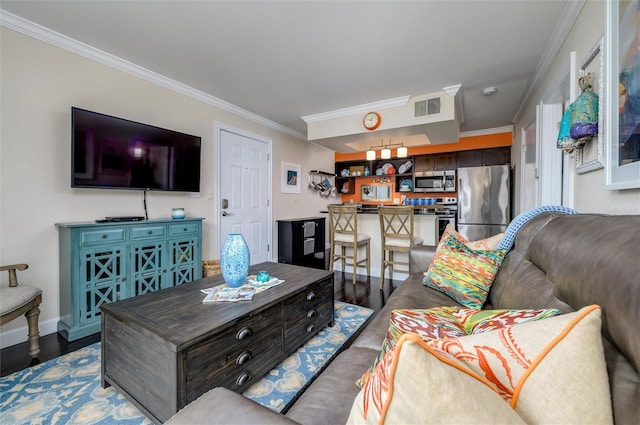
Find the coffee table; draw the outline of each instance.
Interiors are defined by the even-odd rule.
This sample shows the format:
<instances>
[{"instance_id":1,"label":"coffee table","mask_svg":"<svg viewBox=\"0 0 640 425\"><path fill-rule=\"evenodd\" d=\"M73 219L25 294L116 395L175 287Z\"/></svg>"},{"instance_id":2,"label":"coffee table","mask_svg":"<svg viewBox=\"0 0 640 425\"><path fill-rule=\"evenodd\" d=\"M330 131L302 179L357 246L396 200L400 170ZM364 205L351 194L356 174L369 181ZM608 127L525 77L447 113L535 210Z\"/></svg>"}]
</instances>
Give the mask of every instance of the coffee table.
<instances>
[{"instance_id":1,"label":"coffee table","mask_svg":"<svg viewBox=\"0 0 640 425\"><path fill-rule=\"evenodd\" d=\"M333 326L334 292L333 272L279 263L266 262L250 267L250 275L266 269L270 275L286 280L282 284L259 293L251 301L202 303L205 296L200 290L224 283L221 276L211 277L137 297L102 305L102 387L112 385L156 423L163 423L187 404L214 387L223 386L238 392L242 392L326 326Z\"/></svg>"}]
</instances>

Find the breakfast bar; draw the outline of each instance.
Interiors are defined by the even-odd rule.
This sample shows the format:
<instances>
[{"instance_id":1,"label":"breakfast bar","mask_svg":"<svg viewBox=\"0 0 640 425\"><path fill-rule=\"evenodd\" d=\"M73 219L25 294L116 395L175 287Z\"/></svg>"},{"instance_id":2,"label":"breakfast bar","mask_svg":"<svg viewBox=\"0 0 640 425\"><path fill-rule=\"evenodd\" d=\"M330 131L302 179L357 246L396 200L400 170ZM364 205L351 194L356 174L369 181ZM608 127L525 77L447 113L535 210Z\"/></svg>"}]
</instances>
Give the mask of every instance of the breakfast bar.
<instances>
[{"instance_id":1,"label":"breakfast bar","mask_svg":"<svg viewBox=\"0 0 640 425\"><path fill-rule=\"evenodd\" d=\"M366 234L370 236L370 249L371 275L377 277L381 276L381 267L382 247L380 221L378 216L377 205L371 204L361 205L358 211L358 233ZM438 222L438 217L434 212L439 206L416 206L416 211L414 215L414 236L422 239L424 245L436 246L439 239ZM403 279L409 275L399 269L394 272L394 279ZM341 271L341 264L338 260L334 265L329 264L329 269ZM402 253L397 253L398 260L403 260L408 259L408 254ZM346 266L345 271L352 272L352 267ZM364 247L360 248L364 253ZM364 254L359 252L359 256ZM323 214L327 211L321 211Z\"/></svg>"}]
</instances>

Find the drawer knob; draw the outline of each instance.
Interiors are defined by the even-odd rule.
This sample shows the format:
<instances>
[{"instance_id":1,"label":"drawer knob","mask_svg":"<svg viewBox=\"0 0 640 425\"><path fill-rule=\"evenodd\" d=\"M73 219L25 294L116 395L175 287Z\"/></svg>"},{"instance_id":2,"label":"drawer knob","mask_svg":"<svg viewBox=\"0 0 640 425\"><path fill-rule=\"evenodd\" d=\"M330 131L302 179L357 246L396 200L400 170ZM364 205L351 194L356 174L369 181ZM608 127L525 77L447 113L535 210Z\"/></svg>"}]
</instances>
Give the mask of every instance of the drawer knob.
<instances>
[{"instance_id":1,"label":"drawer knob","mask_svg":"<svg viewBox=\"0 0 640 425\"><path fill-rule=\"evenodd\" d=\"M310 333L316 330L316 326L313 324L309 324L311 325L308 325L306 330L307 330L308 333Z\"/></svg>"},{"instance_id":2,"label":"drawer knob","mask_svg":"<svg viewBox=\"0 0 640 425\"><path fill-rule=\"evenodd\" d=\"M243 327L236 335L236 339L238 340L242 340L250 336L252 333L250 329L246 327Z\"/></svg>"},{"instance_id":3,"label":"drawer knob","mask_svg":"<svg viewBox=\"0 0 640 425\"><path fill-rule=\"evenodd\" d=\"M152 230L149 230L148 233L148 235L152 235L153 234Z\"/></svg>"},{"instance_id":4,"label":"drawer knob","mask_svg":"<svg viewBox=\"0 0 640 425\"><path fill-rule=\"evenodd\" d=\"M183 231L186 232L189 230L187 228L183 228Z\"/></svg>"},{"instance_id":5,"label":"drawer knob","mask_svg":"<svg viewBox=\"0 0 640 425\"><path fill-rule=\"evenodd\" d=\"M241 365L249 361L252 357L250 353L246 351L243 351L238 357L236 361L237 366L238 365Z\"/></svg>"},{"instance_id":6,"label":"drawer knob","mask_svg":"<svg viewBox=\"0 0 640 425\"><path fill-rule=\"evenodd\" d=\"M107 234L103 234L102 237L102 239L107 239L108 237L108 235Z\"/></svg>"},{"instance_id":7,"label":"drawer knob","mask_svg":"<svg viewBox=\"0 0 640 425\"><path fill-rule=\"evenodd\" d=\"M317 297L315 293L312 291L306 295L308 296L306 297L307 301L311 301L315 299Z\"/></svg>"},{"instance_id":8,"label":"drawer knob","mask_svg":"<svg viewBox=\"0 0 640 425\"><path fill-rule=\"evenodd\" d=\"M242 386L246 383L251 379L251 374L248 372L244 372L237 378L236 383L236 385L241 386Z\"/></svg>"},{"instance_id":9,"label":"drawer knob","mask_svg":"<svg viewBox=\"0 0 640 425\"><path fill-rule=\"evenodd\" d=\"M307 312L307 316L308 318L312 318L316 316L317 315L317 311L313 309L312 309Z\"/></svg>"}]
</instances>

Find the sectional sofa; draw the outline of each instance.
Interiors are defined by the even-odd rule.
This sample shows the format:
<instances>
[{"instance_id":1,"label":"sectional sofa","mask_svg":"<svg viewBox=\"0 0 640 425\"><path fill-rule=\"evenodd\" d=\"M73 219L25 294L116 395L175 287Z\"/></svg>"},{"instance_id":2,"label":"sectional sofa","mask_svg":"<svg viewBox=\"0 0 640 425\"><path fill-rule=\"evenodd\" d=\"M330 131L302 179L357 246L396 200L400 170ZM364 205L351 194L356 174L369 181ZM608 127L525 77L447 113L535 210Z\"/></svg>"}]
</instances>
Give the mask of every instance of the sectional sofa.
<instances>
[{"instance_id":1,"label":"sectional sofa","mask_svg":"<svg viewBox=\"0 0 640 425\"><path fill-rule=\"evenodd\" d=\"M639 424L640 418L640 216L571 215L549 212L534 216L518 230L515 242L504 258L495 277L483 309L558 309L558 314L552 317L517 325L512 329L543 331L541 337L551 338L533 372L527 371L516 387L518 404L506 402L490 407L496 397L505 396L476 372L457 373L466 367L450 353L435 350L408 337L401 338L396 362L390 361L390 373L382 383L393 381L393 388L387 387L376 412L366 400L367 393L354 385L378 358L388 332L392 311L400 309L421 310L444 306L462 306L448 295L423 285L424 273L428 269L435 252L435 247L415 247L410 254L411 275L399 286L350 347L340 354L315 380L284 415L276 413L224 388L213 389L180 411L167 424L292 424L397 423L402 420L410 423L449 422L495 422L494 413L508 405L501 422L584 422L584 414L593 422L614 422L618 424ZM585 316L592 319L591 329L597 325L595 337L591 342L571 338L582 329ZM401 381L402 365L411 352L422 360L410 369L410 380ZM453 340L460 341L506 334L503 329ZM453 376L444 386L433 381L442 369ZM535 399L524 403L532 386L537 386ZM547 414L546 419L527 416L526 408L534 415ZM562 403L562 413L554 413L555 402ZM401 393L405 387L414 389L410 396ZM524 346L535 339L525 337ZM580 411L571 411L573 402ZM516 345L514 351L518 354L521 347ZM484 339L477 346L489 344ZM462 390L454 387L462 382ZM472 407L480 399L482 404Z\"/></svg>"}]
</instances>

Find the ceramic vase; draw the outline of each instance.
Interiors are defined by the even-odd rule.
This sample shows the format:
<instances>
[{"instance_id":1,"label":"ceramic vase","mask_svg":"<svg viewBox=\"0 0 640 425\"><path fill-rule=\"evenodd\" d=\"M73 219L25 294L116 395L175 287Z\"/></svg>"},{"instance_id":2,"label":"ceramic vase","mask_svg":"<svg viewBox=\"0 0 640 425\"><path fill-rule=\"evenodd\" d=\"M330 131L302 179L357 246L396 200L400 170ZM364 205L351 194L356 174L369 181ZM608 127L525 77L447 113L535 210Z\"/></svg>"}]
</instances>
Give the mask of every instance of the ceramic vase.
<instances>
[{"instance_id":1,"label":"ceramic vase","mask_svg":"<svg viewBox=\"0 0 640 425\"><path fill-rule=\"evenodd\" d=\"M229 287L238 287L243 285L247 277L250 263L250 257L248 245L242 235L238 233L230 233L223 245L220 256L220 266L222 275L225 282Z\"/></svg>"},{"instance_id":2,"label":"ceramic vase","mask_svg":"<svg viewBox=\"0 0 640 425\"><path fill-rule=\"evenodd\" d=\"M185 212L184 208L173 208L171 213L171 217L174 219L184 219L185 217Z\"/></svg>"}]
</instances>

